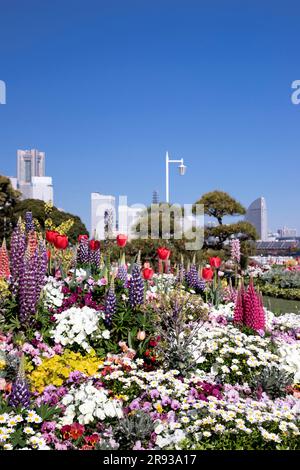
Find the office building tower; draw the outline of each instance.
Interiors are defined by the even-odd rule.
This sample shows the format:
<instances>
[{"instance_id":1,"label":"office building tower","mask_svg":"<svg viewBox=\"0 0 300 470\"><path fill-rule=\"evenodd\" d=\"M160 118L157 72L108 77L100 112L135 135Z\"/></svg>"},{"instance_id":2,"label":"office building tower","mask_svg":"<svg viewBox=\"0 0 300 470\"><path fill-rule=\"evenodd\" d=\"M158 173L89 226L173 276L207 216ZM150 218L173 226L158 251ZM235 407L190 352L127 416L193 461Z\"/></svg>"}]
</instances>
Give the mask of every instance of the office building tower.
<instances>
[{"instance_id":1,"label":"office building tower","mask_svg":"<svg viewBox=\"0 0 300 470\"><path fill-rule=\"evenodd\" d=\"M267 209L266 202L264 197L260 197L253 202L249 207L246 214L245 220L252 224L255 227L259 237L259 240L264 241L268 241L268 226Z\"/></svg>"},{"instance_id":2,"label":"office building tower","mask_svg":"<svg viewBox=\"0 0 300 470\"><path fill-rule=\"evenodd\" d=\"M52 178L45 176L45 153L35 149L27 150L19 150L17 152L17 178L10 178L13 187L21 192L21 199L38 199L47 202L53 202L53 191Z\"/></svg>"},{"instance_id":3,"label":"office building tower","mask_svg":"<svg viewBox=\"0 0 300 470\"><path fill-rule=\"evenodd\" d=\"M31 184L32 177L41 177L45 176L45 153L39 151L35 149L29 150L17 150L17 175L18 181L20 185L25 183L27 184Z\"/></svg>"}]
</instances>

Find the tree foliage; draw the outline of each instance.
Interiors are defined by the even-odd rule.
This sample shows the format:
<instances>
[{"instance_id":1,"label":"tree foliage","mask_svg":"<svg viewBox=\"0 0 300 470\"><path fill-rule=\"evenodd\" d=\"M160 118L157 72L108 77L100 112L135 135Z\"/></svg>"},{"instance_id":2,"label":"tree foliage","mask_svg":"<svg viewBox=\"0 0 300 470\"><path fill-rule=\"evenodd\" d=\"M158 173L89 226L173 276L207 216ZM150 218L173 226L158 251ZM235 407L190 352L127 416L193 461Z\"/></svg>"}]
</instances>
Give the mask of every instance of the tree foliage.
<instances>
[{"instance_id":1,"label":"tree foliage","mask_svg":"<svg viewBox=\"0 0 300 470\"><path fill-rule=\"evenodd\" d=\"M258 238L257 233L255 227L251 224L245 221L240 221L233 224L221 225L214 227L209 227L205 229L205 243L207 247L212 246L218 249L222 249L224 247L224 243L234 237L239 239L242 243L250 240L254 241Z\"/></svg>"},{"instance_id":2,"label":"tree foliage","mask_svg":"<svg viewBox=\"0 0 300 470\"><path fill-rule=\"evenodd\" d=\"M224 224L223 223L223 218L226 216L233 216L244 215L246 212L245 208L237 201L228 194L228 193L220 191L213 191L205 194L195 203L204 205L204 213L209 216L213 217L217 219L220 225Z\"/></svg>"},{"instance_id":3,"label":"tree foliage","mask_svg":"<svg viewBox=\"0 0 300 470\"><path fill-rule=\"evenodd\" d=\"M139 238L143 236L144 240L146 237L151 238L152 229L152 225L156 225L158 229L158 235L159 239L173 239L175 234L182 231L182 229L179 221L183 216L183 208L177 205L173 205L166 203L162 203L158 204L153 204L142 212L133 230L138 234Z\"/></svg>"},{"instance_id":4,"label":"tree foliage","mask_svg":"<svg viewBox=\"0 0 300 470\"><path fill-rule=\"evenodd\" d=\"M18 191L14 190L8 177L0 175L0 241L5 237L9 238L11 234L13 226L14 220L14 211L17 204L19 200L21 195Z\"/></svg>"},{"instance_id":5,"label":"tree foliage","mask_svg":"<svg viewBox=\"0 0 300 470\"><path fill-rule=\"evenodd\" d=\"M237 223L225 224L223 222L223 218L227 216L235 216L244 215L246 212L245 208L237 201L226 192L218 191L214 191L205 194L198 200L196 204L204 204L204 213L209 216L217 219L219 225L214 227L206 227L205 232L205 248L213 247L216 249L223 249L228 241L233 238L238 238L242 242L242 246L248 253L253 251L253 245L249 242L257 240L258 235L254 226L246 221L238 221Z\"/></svg>"}]
</instances>

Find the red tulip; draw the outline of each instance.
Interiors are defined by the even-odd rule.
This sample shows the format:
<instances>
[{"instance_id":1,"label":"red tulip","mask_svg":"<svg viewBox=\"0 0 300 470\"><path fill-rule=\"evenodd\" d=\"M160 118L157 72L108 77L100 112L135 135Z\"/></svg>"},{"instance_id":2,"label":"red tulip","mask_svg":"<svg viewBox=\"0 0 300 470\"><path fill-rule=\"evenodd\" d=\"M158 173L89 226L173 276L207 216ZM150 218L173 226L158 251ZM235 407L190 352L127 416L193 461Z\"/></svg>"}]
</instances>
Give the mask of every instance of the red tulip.
<instances>
[{"instance_id":1,"label":"red tulip","mask_svg":"<svg viewBox=\"0 0 300 470\"><path fill-rule=\"evenodd\" d=\"M58 234L55 237L54 242L54 246L58 249L59 249L63 250L67 248L69 243L68 241L68 237L66 235L62 235Z\"/></svg>"},{"instance_id":2,"label":"red tulip","mask_svg":"<svg viewBox=\"0 0 300 470\"><path fill-rule=\"evenodd\" d=\"M90 237L86 234L80 234L78 237L78 241L80 244L81 240L88 240L89 238Z\"/></svg>"},{"instance_id":3,"label":"red tulip","mask_svg":"<svg viewBox=\"0 0 300 470\"><path fill-rule=\"evenodd\" d=\"M47 250L47 256L48 262L51 258L51 251L49 250Z\"/></svg>"},{"instance_id":4,"label":"red tulip","mask_svg":"<svg viewBox=\"0 0 300 470\"><path fill-rule=\"evenodd\" d=\"M121 247L125 247L125 246L127 242L128 237L126 235L122 234L118 234L117 238L116 238L118 246Z\"/></svg>"},{"instance_id":5,"label":"red tulip","mask_svg":"<svg viewBox=\"0 0 300 470\"><path fill-rule=\"evenodd\" d=\"M51 244L53 244L55 239L58 234L58 232L49 230L47 230L46 233L46 240Z\"/></svg>"},{"instance_id":6,"label":"red tulip","mask_svg":"<svg viewBox=\"0 0 300 470\"><path fill-rule=\"evenodd\" d=\"M165 247L161 247L157 249L157 253L160 260L166 260L170 257L171 251Z\"/></svg>"},{"instance_id":7,"label":"red tulip","mask_svg":"<svg viewBox=\"0 0 300 470\"><path fill-rule=\"evenodd\" d=\"M142 270L143 279L144 278L145 280L149 280L153 277L154 273L154 270L152 268L146 267Z\"/></svg>"},{"instance_id":8,"label":"red tulip","mask_svg":"<svg viewBox=\"0 0 300 470\"><path fill-rule=\"evenodd\" d=\"M209 260L210 266L218 269L219 268L220 268L222 262L221 258L217 257L211 257Z\"/></svg>"},{"instance_id":9,"label":"red tulip","mask_svg":"<svg viewBox=\"0 0 300 470\"><path fill-rule=\"evenodd\" d=\"M95 251L99 249L100 249L100 241L93 239L91 239L89 244L90 250Z\"/></svg>"},{"instance_id":10,"label":"red tulip","mask_svg":"<svg viewBox=\"0 0 300 470\"><path fill-rule=\"evenodd\" d=\"M202 278L207 281L208 281L212 280L214 276L214 272L212 268L211 267L207 267L202 269Z\"/></svg>"}]
</instances>

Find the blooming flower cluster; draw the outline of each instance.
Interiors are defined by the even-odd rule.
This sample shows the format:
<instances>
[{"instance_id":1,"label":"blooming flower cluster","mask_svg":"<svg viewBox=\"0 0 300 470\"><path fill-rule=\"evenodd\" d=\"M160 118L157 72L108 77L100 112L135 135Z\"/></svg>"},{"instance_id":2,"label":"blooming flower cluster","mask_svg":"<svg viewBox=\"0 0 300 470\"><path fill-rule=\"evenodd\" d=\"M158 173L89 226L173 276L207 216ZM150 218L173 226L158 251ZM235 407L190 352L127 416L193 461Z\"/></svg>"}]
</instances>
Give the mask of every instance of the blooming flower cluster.
<instances>
[{"instance_id":1,"label":"blooming flower cluster","mask_svg":"<svg viewBox=\"0 0 300 470\"><path fill-rule=\"evenodd\" d=\"M59 281L52 277L49 277L47 283L43 289L45 297L44 301L46 306L49 308L57 308L62 306L64 297L61 280Z\"/></svg>"},{"instance_id":2,"label":"blooming flower cluster","mask_svg":"<svg viewBox=\"0 0 300 470\"><path fill-rule=\"evenodd\" d=\"M73 307L58 314L53 315L57 323L51 333L52 337L57 344L61 344L64 346L72 345L76 344L89 353L92 349L90 342L94 339L98 339L100 338L109 339L110 335L109 330L101 330L101 324L103 325L104 314L85 306L82 308Z\"/></svg>"},{"instance_id":3,"label":"blooming flower cluster","mask_svg":"<svg viewBox=\"0 0 300 470\"><path fill-rule=\"evenodd\" d=\"M42 419L34 410L29 410L27 411L23 411L19 414L12 412L4 413L0 415L0 449L7 450L12 450L18 447L20 438L24 441L23 450L47 450L51 449L47 445L45 440L42 435L41 428Z\"/></svg>"},{"instance_id":4,"label":"blooming flower cluster","mask_svg":"<svg viewBox=\"0 0 300 470\"><path fill-rule=\"evenodd\" d=\"M153 292L162 292L166 293L173 289L175 285L176 281L176 276L170 273L171 274L165 274L160 273L162 274L154 274L152 280L153 282L151 287L150 285L150 291Z\"/></svg>"},{"instance_id":5,"label":"blooming flower cluster","mask_svg":"<svg viewBox=\"0 0 300 470\"><path fill-rule=\"evenodd\" d=\"M258 335L246 335L229 323L225 328L221 325L211 326L208 322L203 328L199 330L198 336L195 340L194 345L195 353L199 369L201 369L221 377L223 382L234 383L238 383L248 378L253 374L259 373L264 367L279 364L279 356L270 351L272 345L270 339L263 338Z\"/></svg>"},{"instance_id":6,"label":"blooming flower cluster","mask_svg":"<svg viewBox=\"0 0 300 470\"><path fill-rule=\"evenodd\" d=\"M82 384L78 387L72 386L67 394L62 398L62 403L66 408L63 416L61 420L61 425L72 424L76 416L80 424L89 424L96 420L100 420L102 421L108 418L119 418L123 417L122 404L119 400L113 398L109 398L107 390L103 388L94 386L91 380Z\"/></svg>"},{"instance_id":7,"label":"blooming flower cluster","mask_svg":"<svg viewBox=\"0 0 300 470\"><path fill-rule=\"evenodd\" d=\"M239 241L231 242L231 261L216 256L209 259L209 265L201 269L193 261L189 268L182 262L177 268L171 265L171 251L163 246L157 250L160 273L156 275L149 263L145 263L140 252L133 267L127 264L124 251L118 264L114 260L114 250L100 255L100 243L96 240L87 241L87 235L79 235L80 250L67 249L68 237L48 230L46 236L49 245L54 234L56 242L47 257L46 247L31 216L27 214L25 224L20 221L14 231L10 246L10 259L5 255L5 276L0 287L0 449L108 450L207 449L299 449L300 422L300 317L293 313L277 316L263 307L262 299L252 279L242 279ZM248 268L246 275L259 277L255 284L264 286L272 276L264 274L267 270L277 271L272 265L260 266ZM124 248L127 240L120 233L117 240L119 247ZM286 266L288 270L298 269L299 263ZM284 276L295 276L298 272L285 272Z\"/></svg>"},{"instance_id":8,"label":"blooming flower cluster","mask_svg":"<svg viewBox=\"0 0 300 470\"><path fill-rule=\"evenodd\" d=\"M102 362L96 355L94 351L85 356L78 352L78 353L65 349L62 355L55 355L52 357L43 359L40 365L31 372L30 378L32 389L40 393L49 385L53 385L59 387L63 385L73 372L79 372L86 376L92 376L97 372Z\"/></svg>"},{"instance_id":9,"label":"blooming flower cluster","mask_svg":"<svg viewBox=\"0 0 300 470\"><path fill-rule=\"evenodd\" d=\"M105 383L113 384L128 401L131 389L137 386L140 391L127 407L129 414L142 410L150 415L154 424L154 432L151 437L150 447L161 449L168 448L180 448L185 439L195 442L214 442L226 435L233 439L242 438L260 440L264 446L272 446L299 436L300 402L291 396L284 399L271 400L265 394L260 402L249 397L250 390L247 384L232 386L226 385L222 387L213 384L213 377L200 371L197 375L182 380L176 370L166 372L162 370L147 373L140 370L137 364L132 362L129 370L115 365L113 371L105 376ZM212 382L203 382L203 377Z\"/></svg>"}]
</instances>

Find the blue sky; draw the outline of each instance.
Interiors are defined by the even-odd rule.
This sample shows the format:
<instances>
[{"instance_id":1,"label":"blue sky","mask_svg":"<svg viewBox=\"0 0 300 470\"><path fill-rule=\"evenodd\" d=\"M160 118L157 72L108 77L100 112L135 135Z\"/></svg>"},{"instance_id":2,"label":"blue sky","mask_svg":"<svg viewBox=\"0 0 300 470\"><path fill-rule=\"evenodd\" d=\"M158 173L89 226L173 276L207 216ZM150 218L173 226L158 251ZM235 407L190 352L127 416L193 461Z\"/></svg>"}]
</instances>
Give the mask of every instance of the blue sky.
<instances>
[{"instance_id":1,"label":"blue sky","mask_svg":"<svg viewBox=\"0 0 300 470\"><path fill-rule=\"evenodd\" d=\"M90 191L97 191L107 194L127 194L130 203L150 203L153 189L157 189L164 199L164 156L167 149L174 158L184 158L188 168L185 178L178 177L175 166L171 172L171 198L173 202L192 203L207 191L217 189L228 191L246 206L259 196L264 195L268 205L271 230L286 225L300 229L299 210L300 189L299 178L300 166L299 151L300 107L291 103L291 82L300 78L300 5L297 1L169 0L80 0L39 0L0 0L0 79L7 83L7 105L0 105L0 173L10 175L16 174L16 149L37 148L46 152L48 175L53 177L56 205L81 216L88 225L90 220Z\"/></svg>"}]
</instances>

